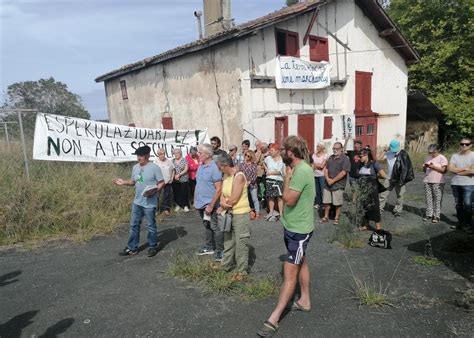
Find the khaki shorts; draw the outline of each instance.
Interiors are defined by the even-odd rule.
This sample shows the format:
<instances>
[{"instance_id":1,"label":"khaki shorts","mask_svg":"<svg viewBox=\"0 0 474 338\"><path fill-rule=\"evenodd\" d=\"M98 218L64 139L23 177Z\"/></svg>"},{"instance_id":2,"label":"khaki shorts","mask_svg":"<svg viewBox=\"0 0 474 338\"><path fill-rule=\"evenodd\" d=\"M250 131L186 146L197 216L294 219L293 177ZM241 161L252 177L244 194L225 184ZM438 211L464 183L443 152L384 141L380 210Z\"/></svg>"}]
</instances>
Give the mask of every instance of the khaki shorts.
<instances>
[{"instance_id":1,"label":"khaki shorts","mask_svg":"<svg viewBox=\"0 0 474 338\"><path fill-rule=\"evenodd\" d=\"M335 191L330 191L325 188L324 187L323 196L323 204L331 204L335 206L339 206L343 205L343 194L344 190L340 189Z\"/></svg>"}]
</instances>

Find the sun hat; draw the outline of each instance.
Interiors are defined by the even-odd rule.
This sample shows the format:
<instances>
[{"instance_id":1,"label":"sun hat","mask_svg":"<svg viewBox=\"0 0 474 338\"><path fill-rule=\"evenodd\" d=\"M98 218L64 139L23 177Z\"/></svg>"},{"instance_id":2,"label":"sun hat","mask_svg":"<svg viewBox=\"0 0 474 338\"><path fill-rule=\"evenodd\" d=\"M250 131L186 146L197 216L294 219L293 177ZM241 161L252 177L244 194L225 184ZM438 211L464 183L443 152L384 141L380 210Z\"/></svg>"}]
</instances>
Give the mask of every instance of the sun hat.
<instances>
[{"instance_id":1,"label":"sun hat","mask_svg":"<svg viewBox=\"0 0 474 338\"><path fill-rule=\"evenodd\" d=\"M400 142L397 140L392 140L389 145L390 151L396 153L400 151Z\"/></svg>"}]
</instances>

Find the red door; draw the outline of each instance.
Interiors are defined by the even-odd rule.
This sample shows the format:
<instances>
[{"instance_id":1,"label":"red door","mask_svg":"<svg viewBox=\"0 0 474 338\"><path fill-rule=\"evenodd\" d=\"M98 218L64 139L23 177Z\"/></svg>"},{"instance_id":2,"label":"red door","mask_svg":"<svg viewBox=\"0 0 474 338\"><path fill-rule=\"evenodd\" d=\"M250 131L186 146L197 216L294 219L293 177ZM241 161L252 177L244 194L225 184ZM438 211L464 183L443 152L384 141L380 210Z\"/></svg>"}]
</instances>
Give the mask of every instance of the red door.
<instances>
[{"instance_id":1,"label":"red door","mask_svg":"<svg viewBox=\"0 0 474 338\"><path fill-rule=\"evenodd\" d=\"M275 143L282 144L284 139L288 136L288 118L286 117L279 117L275 118Z\"/></svg>"},{"instance_id":2,"label":"red door","mask_svg":"<svg viewBox=\"0 0 474 338\"><path fill-rule=\"evenodd\" d=\"M372 149L376 149L377 145L377 114L372 111L371 106L371 83L372 73L356 71L355 82L355 127L356 140L362 141L364 147L368 145Z\"/></svg>"},{"instance_id":3,"label":"red door","mask_svg":"<svg viewBox=\"0 0 474 338\"><path fill-rule=\"evenodd\" d=\"M298 136L299 136L306 140L308 147L308 148L311 153L315 150L314 147L314 114L299 114L298 117Z\"/></svg>"}]
</instances>

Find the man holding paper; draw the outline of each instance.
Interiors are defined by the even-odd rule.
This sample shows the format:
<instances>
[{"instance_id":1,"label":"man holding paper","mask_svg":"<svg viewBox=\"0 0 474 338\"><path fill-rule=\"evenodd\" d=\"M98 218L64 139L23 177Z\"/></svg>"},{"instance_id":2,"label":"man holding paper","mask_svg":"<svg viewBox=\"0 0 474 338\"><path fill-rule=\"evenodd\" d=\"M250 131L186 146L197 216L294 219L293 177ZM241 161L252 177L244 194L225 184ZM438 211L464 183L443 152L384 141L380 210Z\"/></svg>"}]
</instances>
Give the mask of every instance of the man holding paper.
<instances>
[{"instance_id":1,"label":"man holding paper","mask_svg":"<svg viewBox=\"0 0 474 338\"><path fill-rule=\"evenodd\" d=\"M115 185L122 186L135 186L135 197L132 206L132 213L130 227L130 233L127 247L118 254L124 256L134 255L138 253L140 230L140 225L144 216L147 222L148 238L148 257L154 257L157 253L157 229L155 219L155 212L157 204L157 193L164 185L164 179L160 168L155 164L149 161L151 149L149 146L138 147L135 153L137 156L138 163L132 168L132 175L130 180L116 179L113 181Z\"/></svg>"}]
</instances>

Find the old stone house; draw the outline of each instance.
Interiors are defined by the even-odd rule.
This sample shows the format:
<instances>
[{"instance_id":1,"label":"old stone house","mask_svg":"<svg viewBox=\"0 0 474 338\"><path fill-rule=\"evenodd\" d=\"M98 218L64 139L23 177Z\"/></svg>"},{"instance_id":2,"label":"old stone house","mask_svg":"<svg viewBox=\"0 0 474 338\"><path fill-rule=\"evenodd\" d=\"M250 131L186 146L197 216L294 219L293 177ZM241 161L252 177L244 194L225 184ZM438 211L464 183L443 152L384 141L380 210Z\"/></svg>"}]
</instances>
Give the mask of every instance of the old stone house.
<instances>
[{"instance_id":1,"label":"old stone house","mask_svg":"<svg viewBox=\"0 0 474 338\"><path fill-rule=\"evenodd\" d=\"M208 128L210 135L220 136L225 146L231 143L239 144L244 137L253 140L250 134L266 142L279 142L288 134L298 134L306 138L312 149L319 140L329 144L344 137L342 116L355 120L354 132L357 138L374 148L386 144L394 137L404 142L406 123L408 64L419 62L419 56L376 0L342 0L308 1L287 7L246 23L234 26L230 17L230 0L204 0L205 36L193 42L109 72L98 77L95 81L104 82L110 122L134 125L141 127L187 129ZM291 56L310 61L328 61L332 67L330 72L331 86L321 89L277 89L275 85L275 72L277 55Z\"/></svg>"}]
</instances>

